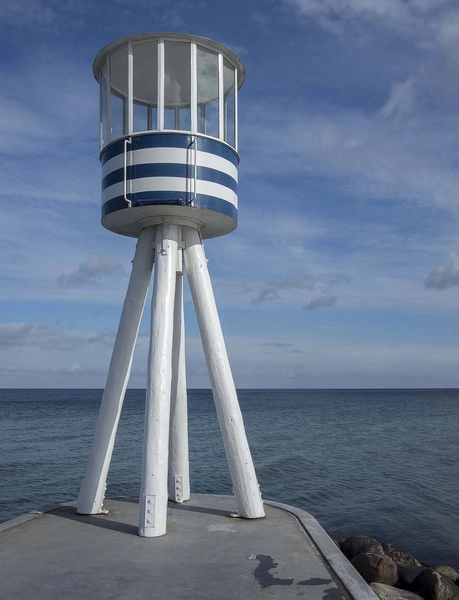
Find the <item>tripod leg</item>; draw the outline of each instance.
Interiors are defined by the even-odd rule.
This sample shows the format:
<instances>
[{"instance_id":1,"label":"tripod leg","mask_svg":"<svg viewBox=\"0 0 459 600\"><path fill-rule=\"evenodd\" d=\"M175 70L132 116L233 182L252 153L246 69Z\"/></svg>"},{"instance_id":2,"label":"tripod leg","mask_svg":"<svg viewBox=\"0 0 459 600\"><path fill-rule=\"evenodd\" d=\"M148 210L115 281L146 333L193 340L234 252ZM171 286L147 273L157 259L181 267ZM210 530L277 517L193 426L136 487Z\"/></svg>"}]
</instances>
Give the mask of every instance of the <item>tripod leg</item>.
<instances>
[{"instance_id":1,"label":"tripod leg","mask_svg":"<svg viewBox=\"0 0 459 600\"><path fill-rule=\"evenodd\" d=\"M153 241L155 227L148 227L141 230L135 253L130 280L124 303L99 414L91 452L86 473L79 496L77 512L81 514L96 514L102 511L107 475L112 455L115 437L125 393L130 374L133 355L150 279L154 257Z\"/></svg>"},{"instance_id":2,"label":"tripod leg","mask_svg":"<svg viewBox=\"0 0 459 600\"><path fill-rule=\"evenodd\" d=\"M178 250L178 257L174 311L174 329L172 355L172 379L169 454L169 498L176 502L183 502L190 499L188 443L187 400L185 358L185 342L183 304L183 288L182 251Z\"/></svg>"},{"instance_id":3,"label":"tripod leg","mask_svg":"<svg viewBox=\"0 0 459 600\"><path fill-rule=\"evenodd\" d=\"M199 232L191 227L183 227L183 236L186 246L184 253L187 275L195 307L219 421L233 484L234 492L240 515L246 518L258 518L264 516L264 509L253 463L245 432L244 426L230 367L207 266Z\"/></svg>"},{"instance_id":4,"label":"tripod leg","mask_svg":"<svg viewBox=\"0 0 459 600\"><path fill-rule=\"evenodd\" d=\"M173 312L176 278L176 265L178 241L178 226L167 222L157 226L156 239L155 268L148 366L144 440L140 505L139 535L145 537L157 537L165 534L168 496L167 482L172 360L173 322Z\"/></svg>"}]
</instances>

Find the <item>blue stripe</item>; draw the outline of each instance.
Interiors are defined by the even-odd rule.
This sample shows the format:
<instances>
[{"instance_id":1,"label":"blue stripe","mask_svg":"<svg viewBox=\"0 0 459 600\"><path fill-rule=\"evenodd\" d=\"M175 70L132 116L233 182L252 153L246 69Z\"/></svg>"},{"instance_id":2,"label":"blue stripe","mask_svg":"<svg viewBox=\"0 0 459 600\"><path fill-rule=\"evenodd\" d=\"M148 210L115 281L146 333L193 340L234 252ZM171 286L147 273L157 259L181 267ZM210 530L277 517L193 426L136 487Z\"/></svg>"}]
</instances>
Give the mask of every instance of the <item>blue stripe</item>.
<instances>
[{"instance_id":1,"label":"blue stripe","mask_svg":"<svg viewBox=\"0 0 459 600\"><path fill-rule=\"evenodd\" d=\"M230 217L237 222L238 209L229 202L215 197L202 194L198 194L195 200L194 207L204 209L210 210L224 214ZM167 205L174 203L180 204L185 201L184 197L181 198L179 193L171 192L143 192L136 194L135 200L140 202L145 201L149 201L160 204L163 202ZM120 210L130 210L127 206L123 196L119 196L106 202L102 206L102 218L113 212ZM188 207L192 211L193 207Z\"/></svg>"},{"instance_id":2,"label":"blue stripe","mask_svg":"<svg viewBox=\"0 0 459 600\"><path fill-rule=\"evenodd\" d=\"M198 150L216 155L226 159L237 167L239 163L239 157L235 150L220 141L188 134L158 132L135 136L131 136L132 144L128 145L128 151L135 150L153 148L190 148L194 136L196 140ZM115 141L102 150L101 157L101 161L102 165L112 158L124 153L124 141L130 136L125 137Z\"/></svg>"},{"instance_id":3,"label":"blue stripe","mask_svg":"<svg viewBox=\"0 0 459 600\"><path fill-rule=\"evenodd\" d=\"M212 182L220 184L232 190L237 194L238 192L238 184L236 180L230 175L213 168L201 166L197 165L197 179L199 180Z\"/></svg>"},{"instance_id":4,"label":"blue stripe","mask_svg":"<svg viewBox=\"0 0 459 600\"><path fill-rule=\"evenodd\" d=\"M134 165L127 168L127 179L132 181L138 179L149 177L177 177L194 179L194 166L182 164L168 163L154 163L152 164L146 164ZM217 183L229 188L237 194L238 189L238 185L235 179L229 175L218 170L207 167L198 166L197 171L197 179ZM101 187L102 191L114 184L124 181L124 168L120 168L112 172L103 178Z\"/></svg>"}]
</instances>

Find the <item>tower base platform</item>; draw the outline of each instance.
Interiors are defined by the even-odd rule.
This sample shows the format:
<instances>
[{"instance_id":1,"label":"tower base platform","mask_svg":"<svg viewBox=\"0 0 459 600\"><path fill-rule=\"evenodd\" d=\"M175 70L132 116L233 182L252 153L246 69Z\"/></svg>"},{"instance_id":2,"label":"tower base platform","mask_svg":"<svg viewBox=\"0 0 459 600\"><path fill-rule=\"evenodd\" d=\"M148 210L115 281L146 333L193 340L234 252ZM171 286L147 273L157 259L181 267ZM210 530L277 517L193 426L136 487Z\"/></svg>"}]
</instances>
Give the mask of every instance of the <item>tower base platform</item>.
<instances>
[{"instance_id":1,"label":"tower base platform","mask_svg":"<svg viewBox=\"0 0 459 600\"><path fill-rule=\"evenodd\" d=\"M217 600L286 599L373 600L378 598L311 515L293 507L273 502L265 502L266 515L265 519L249 520L234 517L235 502L230 496L193 495L189 502L169 504L167 535L156 538L142 538L138 536L139 507L137 499L125 498L104 501L108 514L87 516L78 515L75 509L76 503L60 505L45 512L37 512L0 524L0 599L5 600L75 600L93 599L110 600L162 600L166 598L177 600Z\"/></svg>"}]
</instances>

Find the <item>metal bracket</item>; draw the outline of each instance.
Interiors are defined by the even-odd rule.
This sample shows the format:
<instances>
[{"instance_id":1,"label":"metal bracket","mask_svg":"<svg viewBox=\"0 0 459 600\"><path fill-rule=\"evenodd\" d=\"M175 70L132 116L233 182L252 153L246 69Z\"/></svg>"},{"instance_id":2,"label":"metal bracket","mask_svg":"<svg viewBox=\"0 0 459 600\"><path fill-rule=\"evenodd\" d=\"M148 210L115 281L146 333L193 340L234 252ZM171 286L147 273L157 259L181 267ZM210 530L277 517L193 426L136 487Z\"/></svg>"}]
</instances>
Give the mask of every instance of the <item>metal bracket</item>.
<instances>
[{"instance_id":1,"label":"metal bracket","mask_svg":"<svg viewBox=\"0 0 459 600\"><path fill-rule=\"evenodd\" d=\"M132 201L128 199L127 194L127 146L128 144L132 144L132 138L130 137L125 139L124 144L124 198L129 208L133 207L132 206Z\"/></svg>"},{"instance_id":2,"label":"metal bracket","mask_svg":"<svg viewBox=\"0 0 459 600\"><path fill-rule=\"evenodd\" d=\"M156 495L146 495L144 499L145 503L145 517L144 528L153 528L155 524L155 505Z\"/></svg>"},{"instance_id":3,"label":"metal bracket","mask_svg":"<svg viewBox=\"0 0 459 600\"><path fill-rule=\"evenodd\" d=\"M175 501L178 502L182 502L183 500L183 476L181 475L176 475L174 478L174 493Z\"/></svg>"}]
</instances>

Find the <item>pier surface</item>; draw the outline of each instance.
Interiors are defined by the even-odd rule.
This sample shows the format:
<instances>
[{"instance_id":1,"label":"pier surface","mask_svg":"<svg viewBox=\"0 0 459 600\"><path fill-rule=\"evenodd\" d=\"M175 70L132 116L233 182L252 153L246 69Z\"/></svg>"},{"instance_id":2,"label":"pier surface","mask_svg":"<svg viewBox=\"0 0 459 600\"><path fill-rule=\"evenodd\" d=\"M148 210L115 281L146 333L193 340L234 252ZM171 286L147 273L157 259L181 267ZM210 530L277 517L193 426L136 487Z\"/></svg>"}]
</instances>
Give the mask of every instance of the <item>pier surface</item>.
<instances>
[{"instance_id":1,"label":"pier surface","mask_svg":"<svg viewBox=\"0 0 459 600\"><path fill-rule=\"evenodd\" d=\"M225 496L194 495L189 502L169 505L166 536L156 538L142 538L137 535L139 509L137 500L124 498L104 502L109 514L88 516L77 515L74 503L62 505L44 513L32 513L0 525L0 600L77 600L91 599L156 600L168 598L179 600L220 600L283 599L304 598L310 600L373 600L377 597L339 551L314 518L307 513L289 506L272 503L265 504L266 519L250 520L231 517L235 507L233 498Z\"/></svg>"}]
</instances>

